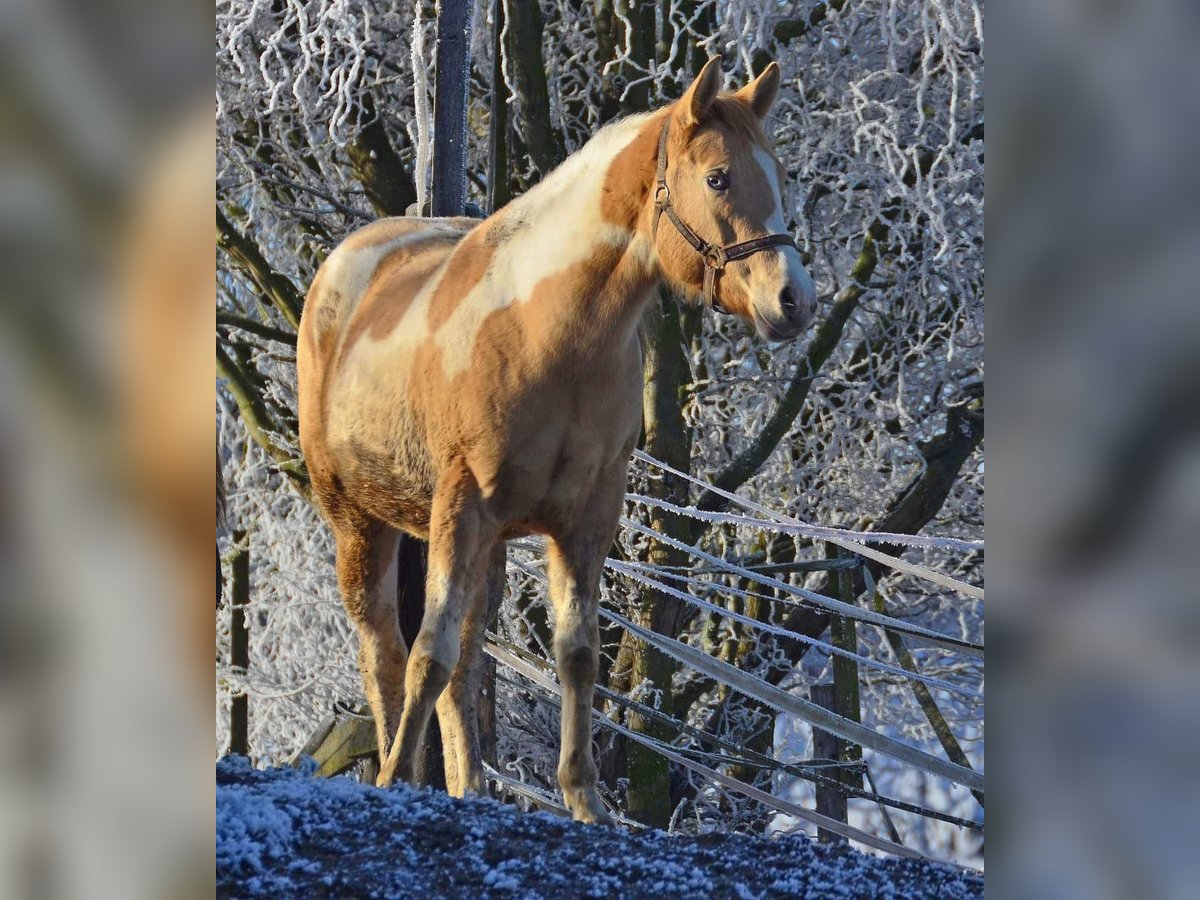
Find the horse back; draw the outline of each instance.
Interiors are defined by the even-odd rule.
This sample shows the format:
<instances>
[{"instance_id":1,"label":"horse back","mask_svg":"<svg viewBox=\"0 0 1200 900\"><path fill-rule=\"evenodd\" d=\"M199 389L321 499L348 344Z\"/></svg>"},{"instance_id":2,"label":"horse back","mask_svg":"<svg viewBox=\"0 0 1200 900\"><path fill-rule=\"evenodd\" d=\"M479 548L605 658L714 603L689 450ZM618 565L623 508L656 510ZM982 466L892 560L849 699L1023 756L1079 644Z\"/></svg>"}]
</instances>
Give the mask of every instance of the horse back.
<instances>
[{"instance_id":1,"label":"horse back","mask_svg":"<svg viewBox=\"0 0 1200 900\"><path fill-rule=\"evenodd\" d=\"M403 315L416 291L380 290L378 281L389 276L401 278L415 269L425 269L431 264L440 264L478 220L466 218L427 219L409 217L398 217L379 220L351 234L330 255L320 267L309 290L300 329L301 345L307 345L307 355L314 361L329 362L353 335L353 327L385 327Z\"/></svg>"}]
</instances>

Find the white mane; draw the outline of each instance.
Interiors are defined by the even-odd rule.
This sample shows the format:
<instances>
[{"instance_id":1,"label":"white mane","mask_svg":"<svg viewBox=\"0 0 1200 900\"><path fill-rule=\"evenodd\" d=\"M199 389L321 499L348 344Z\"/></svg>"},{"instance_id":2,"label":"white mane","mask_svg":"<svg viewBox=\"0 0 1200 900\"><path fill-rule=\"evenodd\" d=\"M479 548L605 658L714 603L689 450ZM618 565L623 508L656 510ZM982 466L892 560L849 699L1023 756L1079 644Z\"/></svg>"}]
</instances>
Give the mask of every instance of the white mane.
<instances>
[{"instance_id":1,"label":"white mane","mask_svg":"<svg viewBox=\"0 0 1200 900\"><path fill-rule=\"evenodd\" d=\"M600 181L609 164L636 136L642 125L654 112L632 114L606 125L540 182L520 197L510 203L513 212L524 213L555 202L565 192L569 192L573 203L581 202L581 191L593 185L598 191Z\"/></svg>"}]
</instances>

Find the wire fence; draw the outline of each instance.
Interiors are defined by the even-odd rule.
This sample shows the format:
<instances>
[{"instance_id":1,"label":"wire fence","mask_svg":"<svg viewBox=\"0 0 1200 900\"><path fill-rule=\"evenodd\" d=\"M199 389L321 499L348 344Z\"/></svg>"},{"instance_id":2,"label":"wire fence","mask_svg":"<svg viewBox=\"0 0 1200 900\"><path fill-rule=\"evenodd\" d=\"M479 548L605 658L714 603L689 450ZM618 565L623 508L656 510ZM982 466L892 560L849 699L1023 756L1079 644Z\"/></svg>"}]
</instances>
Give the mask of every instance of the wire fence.
<instances>
[{"instance_id":1,"label":"wire fence","mask_svg":"<svg viewBox=\"0 0 1200 900\"><path fill-rule=\"evenodd\" d=\"M626 536L638 536L687 554L690 564L685 568L608 557L600 614L603 622L630 633L669 657L679 666L764 705L913 768L967 787L982 800L983 775L974 769L913 746L733 666L687 639L659 634L629 618L628 587L648 589L747 630L805 644L829 656L850 660L865 672L874 671L919 684L943 697L955 695L982 706L983 691L961 680L942 677L836 645L833 641L810 637L721 604L718 597L757 597L782 607L818 609L880 630L890 638L940 650L982 665L984 644L956 634L942 632L792 583L785 574L751 566L678 540L626 515L619 523ZM803 765L782 762L662 713L652 706L597 685L600 699L662 725L678 738L672 745L635 731L596 711L598 726L647 747L712 784L865 845L898 855L920 855L896 842L835 821L726 774L733 767L778 772L841 791L848 796L936 820L979 834L983 823L859 788L839 773L861 774L866 765L827 760ZM837 545L850 553L848 559L803 561L795 569L861 571L874 595L876 584L865 564L867 559L954 596L983 600L981 587L876 548L880 545L909 550L981 554L984 543L953 538L874 533L810 525L741 496L724 491L639 451L634 458L649 472L655 470L678 477L749 514L707 511L631 491L626 498L631 510L660 511L704 522ZM487 652L522 684L528 694L556 709L557 685L548 645L528 639L541 623L529 623L528 606L487 636ZM516 542L508 566L542 588L547 584L544 549L538 541ZM819 771L824 765L837 770L834 778Z\"/></svg>"}]
</instances>

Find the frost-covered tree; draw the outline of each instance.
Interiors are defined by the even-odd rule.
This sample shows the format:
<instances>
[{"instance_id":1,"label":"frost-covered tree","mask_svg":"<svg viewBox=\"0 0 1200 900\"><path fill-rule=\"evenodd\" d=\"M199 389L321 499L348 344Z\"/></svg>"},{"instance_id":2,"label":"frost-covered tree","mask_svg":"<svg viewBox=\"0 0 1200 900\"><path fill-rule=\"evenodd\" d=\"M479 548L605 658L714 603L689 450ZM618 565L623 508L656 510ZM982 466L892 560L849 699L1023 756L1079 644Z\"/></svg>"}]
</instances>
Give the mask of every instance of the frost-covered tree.
<instances>
[{"instance_id":1,"label":"frost-covered tree","mask_svg":"<svg viewBox=\"0 0 1200 900\"><path fill-rule=\"evenodd\" d=\"M473 19L468 110L470 200L488 210L527 189L608 121L676 98L709 55L720 54L731 82L741 83L775 58L785 82L768 126L789 176L785 210L822 300L817 320L805 340L769 349L739 324L663 298L646 314L645 452L683 471L809 523L899 533L981 540L983 507L983 5L975 0L780 2L773 0L541 0L479 3ZM245 678L219 666L220 690L251 689L253 753L273 762L295 750L334 700L357 704L353 633L339 612L330 539L308 501L295 423L294 330L314 268L349 231L379 216L400 214L429 193L435 4L336 0L221 0L217 12L218 209L218 368L224 400L219 414L232 517L249 532L254 570L252 670ZM741 746L772 754L777 724L772 713L676 663L620 628L605 631L604 685ZM603 604L660 633L684 640L775 684L797 688L822 677L828 658L800 640L765 634L623 576L609 574ZM626 813L648 823L681 827L761 827L768 819L761 806L723 794L633 742L600 737L604 780ZM735 612L813 639L828 633L829 615L767 591L741 597L738 579L708 574L702 561L658 539L627 529L612 554L703 579L690 590ZM714 523L631 502L626 514L665 536L745 564L784 567L826 553L810 540L737 523ZM499 766L525 783L553 786L557 712L501 677ZM982 603L877 565L872 572L891 614L971 640L982 639ZM545 612L534 544L513 548L500 636L545 657ZM938 743L902 678L864 669L863 719L936 749ZM721 495L640 463L630 491L715 513L727 508ZM956 545L919 548L883 546L968 583L982 582L982 553ZM943 649L913 650L921 671L977 689L983 681L977 662ZM937 702L974 761L982 754L982 707L943 693ZM678 741L671 726L611 703L605 711L637 733ZM912 797L930 785L877 760L876 780ZM781 576L829 595L839 588L828 574L795 572ZM947 854L950 831L929 829L912 838ZM860 629L864 654L890 658L882 636ZM739 777L770 788L772 772L742 768ZM969 816L973 801L961 790L943 803ZM861 597L867 584L857 575L846 588Z\"/></svg>"}]
</instances>

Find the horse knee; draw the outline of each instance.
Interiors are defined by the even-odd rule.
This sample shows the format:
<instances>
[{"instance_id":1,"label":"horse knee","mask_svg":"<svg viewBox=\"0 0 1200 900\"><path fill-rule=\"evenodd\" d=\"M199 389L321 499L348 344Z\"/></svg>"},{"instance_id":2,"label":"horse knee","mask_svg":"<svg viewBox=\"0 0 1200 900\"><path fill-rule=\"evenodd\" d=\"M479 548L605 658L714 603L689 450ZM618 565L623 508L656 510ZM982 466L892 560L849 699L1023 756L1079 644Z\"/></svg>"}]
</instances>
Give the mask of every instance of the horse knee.
<instances>
[{"instance_id":1,"label":"horse knee","mask_svg":"<svg viewBox=\"0 0 1200 900\"><path fill-rule=\"evenodd\" d=\"M403 680L408 655L402 639L397 635L394 641L371 634L360 633L360 644L358 654L359 670L364 679L376 678L389 683L395 679Z\"/></svg>"},{"instance_id":2,"label":"horse knee","mask_svg":"<svg viewBox=\"0 0 1200 900\"><path fill-rule=\"evenodd\" d=\"M451 613L442 605L426 611L425 619L413 647L413 653L432 659L452 670L457 663L461 652L460 622L457 616Z\"/></svg>"},{"instance_id":3,"label":"horse knee","mask_svg":"<svg viewBox=\"0 0 1200 900\"><path fill-rule=\"evenodd\" d=\"M453 664L449 665L430 655L414 653L410 658L406 680L411 687L412 692L439 697L450 680Z\"/></svg>"},{"instance_id":4,"label":"horse knee","mask_svg":"<svg viewBox=\"0 0 1200 900\"><path fill-rule=\"evenodd\" d=\"M343 605L349 619L355 626L361 629L373 626L372 619L370 597L355 575L339 579L341 589Z\"/></svg>"},{"instance_id":5,"label":"horse knee","mask_svg":"<svg viewBox=\"0 0 1200 900\"><path fill-rule=\"evenodd\" d=\"M595 648L584 645L556 653L561 681L572 685L593 684L598 672L598 655Z\"/></svg>"},{"instance_id":6,"label":"horse knee","mask_svg":"<svg viewBox=\"0 0 1200 900\"><path fill-rule=\"evenodd\" d=\"M560 623L559 630L555 636L554 647L560 678L564 683L573 685L594 683L598 669L598 649L593 630L573 617Z\"/></svg>"},{"instance_id":7,"label":"horse knee","mask_svg":"<svg viewBox=\"0 0 1200 900\"><path fill-rule=\"evenodd\" d=\"M449 623L439 622L436 616L432 621L426 623L415 642L409 661L408 678L416 690L423 692L427 690L435 697L439 696L449 682L460 655L460 650L457 629L449 627Z\"/></svg>"}]
</instances>

